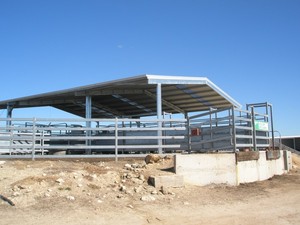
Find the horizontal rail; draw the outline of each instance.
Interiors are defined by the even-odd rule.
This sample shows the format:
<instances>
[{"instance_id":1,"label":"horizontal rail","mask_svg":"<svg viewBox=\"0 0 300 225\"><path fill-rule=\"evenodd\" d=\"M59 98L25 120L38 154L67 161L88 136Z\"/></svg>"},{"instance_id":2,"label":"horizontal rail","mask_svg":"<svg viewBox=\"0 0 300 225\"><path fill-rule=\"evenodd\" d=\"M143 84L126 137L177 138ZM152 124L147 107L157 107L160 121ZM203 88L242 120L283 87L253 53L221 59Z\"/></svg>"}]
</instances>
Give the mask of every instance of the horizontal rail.
<instances>
[{"instance_id":1,"label":"horizontal rail","mask_svg":"<svg viewBox=\"0 0 300 225\"><path fill-rule=\"evenodd\" d=\"M74 154L81 154L85 151L85 154L98 154L115 152L114 157L119 157L120 152L124 153L147 151L154 151L169 149L172 151L175 149L180 149L184 142L187 136L186 131L186 119L131 119L125 118L103 119L64 119L60 118L56 119L40 118L12 118L4 119L0 118L0 154L9 154L10 156L16 154L31 154L32 159L36 158L37 154L51 154L60 151L65 151ZM159 123L163 124L160 127Z\"/></svg>"},{"instance_id":2,"label":"horizontal rail","mask_svg":"<svg viewBox=\"0 0 300 225\"><path fill-rule=\"evenodd\" d=\"M89 155L85 155L79 154L81 155L37 155L36 154L35 159L80 159L84 158L83 159L108 158L112 158L112 159L116 157L114 154L105 154ZM33 158L29 155L0 155L0 158L3 159L30 159ZM120 154L119 153L118 158L144 158L148 155L146 154Z\"/></svg>"},{"instance_id":3,"label":"horizontal rail","mask_svg":"<svg viewBox=\"0 0 300 225\"><path fill-rule=\"evenodd\" d=\"M225 140L229 140L233 137L229 136L222 136L224 137L214 138L212 139L199 141L198 144L202 144L214 142Z\"/></svg>"},{"instance_id":4,"label":"horizontal rail","mask_svg":"<svg viewBox=\"0 0 300 225\"><path fill-rule=\"evenodd\" d=\"M251 135L236 135L236 138L239 139L251 139L254 137Z\"/></svg>"},{"instance_id":5,"label":"horizontal rail","mask_svg":"<svg viewBox=\"0 0 300 225\"><path fill-rule=\"evenodd\" d=\"M36 137L35 140L38 141L45 140L43 141L58 140L66 140L64 141L73 140L115 140L115 136L47 136L46 138L40 137ZM159 139L183 139L186 137L184 136L118 136L119 141L120 140L127 140L146 139L152 140ZM6 141L8 141L12 139L15 141L23 140L26 141L32 141L32 138L25 137L19 136L13 136L11 137L7 136L3 136L5 137L0 137L0 142L1 140Z\"/></svg>"},{"instance_id":6,"label":"horizontal rail","mask_svg":"<svg viewBox=\"0 0 300 225\"><path fill-rule=\"evenodd\" d=\"M115 149L115 146L111 145L103 146L105 145L93 145L89 146L83 145L68 145L70 146L64 145L54 145L50 146L38 146L34 148L43 149L49 150L54 149L64 150L62 149ZM150 149L162 147L165 148L178 148L182 145L176 144L178 145L172 144L168 145L118 145L118 149L132 149L130 148L139 149L145 149L152 148ZM28 146L19 145L15 145L14 147L13 145L13 149L27 149L31 148L32 150L32 145ZM8 149L4 147L6 146L0 146L0 149Z\"/></svg>"},{"instance_id":7,"label":"horizontal rail","mask_svg":"<svg viewBox=\"0 0 300 225\"><path fill-rule=\"evenodd\" d=\"M243 130L247 130L251 131L254 129L252 127L240 126L236 125L235 128L238 129Z\"/></svg>"}]
</instances>

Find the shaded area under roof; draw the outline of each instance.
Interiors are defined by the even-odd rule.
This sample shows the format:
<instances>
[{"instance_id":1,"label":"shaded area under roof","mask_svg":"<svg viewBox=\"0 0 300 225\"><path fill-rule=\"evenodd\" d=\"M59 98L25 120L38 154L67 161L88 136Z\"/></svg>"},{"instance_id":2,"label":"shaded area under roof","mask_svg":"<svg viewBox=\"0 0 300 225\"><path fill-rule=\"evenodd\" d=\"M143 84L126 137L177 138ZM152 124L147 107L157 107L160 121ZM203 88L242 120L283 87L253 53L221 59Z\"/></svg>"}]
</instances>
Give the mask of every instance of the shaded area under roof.
<instances>
[{"instance_id":1,"label":"shaded area under roof","mask_svg":"<svg viewBox=\"0 0 300 225\"><path fill-rule=\"evenodd\" d=\"M86 96L92 96L92 118L132 117L138 117L156 115L157 111L156 90L157 84L161 84L162 102L162 110L171 113L186 113L209 110L211 108L223 108L232 106L240 108L242 106L208 79L203 77L170 76L148 75L141 75L132 77L68 89L40 94L2 101L0 101L0 109L6 109L8 105L13 108L23 108L32 107L49 106L83 117L86 115Z\"/></svg>"}]
</instances>

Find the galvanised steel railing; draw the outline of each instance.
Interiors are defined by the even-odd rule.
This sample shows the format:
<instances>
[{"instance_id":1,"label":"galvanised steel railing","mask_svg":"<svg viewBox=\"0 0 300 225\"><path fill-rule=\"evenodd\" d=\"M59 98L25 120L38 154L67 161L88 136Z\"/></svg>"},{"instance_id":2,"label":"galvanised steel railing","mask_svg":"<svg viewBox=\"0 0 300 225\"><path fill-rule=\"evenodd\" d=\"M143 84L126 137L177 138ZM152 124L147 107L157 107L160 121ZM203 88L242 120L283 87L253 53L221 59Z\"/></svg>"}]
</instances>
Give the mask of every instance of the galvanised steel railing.
<instances>
[{"instance_id":1,"label":"galvanised steel railing","mask_svg":"<svg viewBox=\"0 0 300 225\"><path fill-rule=\"evenodd\" d=\"M186 119L125 119L121 118L109 119L71 119L13 118L6 119L0 118L0 154L9 156L20 157L20 153L27 157L29 153L31 158L40 157L45 157L62 152L73 155L79 154L83 157L102 156L114 155L117 159L118 156L139 153L155 152L160 153L181 149L186 137ZM156 126L160 122L162 126ZM162 135L158 135L159 129Z\"/></svg>"},{"instance_id":2,"label":"galvanised steel railing","mask_svg":"<svg viewBox=\"0 0 300 225\"><path fill-rule=\"evenodd\" d=\"M232 107L228 108L215 110L214 108L210 111L190 117L188 121L188 125L191 130L198 130L199 135L189 135L188 147L189 151L209 151L222 150L235 151L243 148L247 148L256 150L262 148L270 147L269 126L267 122L269 115L257 113L253 111L242 110ZM256 124L261 124L267 126L259 129Z\"/></svg>"}]
</instances>

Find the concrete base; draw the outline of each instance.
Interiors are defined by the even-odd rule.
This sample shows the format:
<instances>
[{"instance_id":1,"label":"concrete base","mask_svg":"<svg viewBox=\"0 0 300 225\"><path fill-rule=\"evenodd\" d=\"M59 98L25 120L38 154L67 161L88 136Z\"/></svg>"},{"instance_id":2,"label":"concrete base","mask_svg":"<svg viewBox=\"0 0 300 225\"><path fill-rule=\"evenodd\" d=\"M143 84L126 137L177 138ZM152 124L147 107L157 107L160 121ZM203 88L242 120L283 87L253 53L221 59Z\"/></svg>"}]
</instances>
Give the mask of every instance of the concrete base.
<instances>
[{"instance_id":1,"label":"concrete base","mask_svg":"<svg viewBox=\"0 0 300 225\"><path fill-rule=\"evenodd\" d=\"M183 176L181 175L167 175L165 176L151 176L149 177L149 181L153 186L157 188L166 187L183 187L184 185Z\"/></svg>"},{"instance_id":2,"label":"concrete base","mask_svg":"<svg viewBox=\"0 0 300 225\"><path fill-rule=\"evenodd\" d=\"M270 178L274 176L275 175L281 175L286 172L285 165L284 167L284 162L283 151L280 151L280 155L278 159L271 160L266 157L269 156L265 153L267 152L262 151L258 160L239 162L237 165L237 184L242 183L246 183L265 180Z\"/></svg>"},{"instance_id":3,"label":"concrete base","mask_svg":"<svg viewBox=\"0 0 300 225\"><path fill-rule=\"evenodd\" d=\"M224 153L179 155L175 155L175 173L178 175L182 175L185 183L202 186L212 184L240 185L238 184L243 183L265 180L275 175L280 175L288 171L291 167L292 160L290 152L286 152L281 150L279 159L267 160L265 151L259 151L259 158L256 160L242 161L238 162L237 157L235 153Z\"/></svg>"},{"instance_id":4,"label":"concrete base","mask_svg":"<svg viewBox=\"0 0 300 225\"><path fill-rule=\"evenodd\" d=\"M203 186L213 183L219 184L220 183L225 183L229 185L236 185L236 175L235 154L227 153L221 153L211 154L207 154L200 154L178 155L175 156L175 174L184 176L184 182L190 184Z\"/></svg>"}]
</instances>

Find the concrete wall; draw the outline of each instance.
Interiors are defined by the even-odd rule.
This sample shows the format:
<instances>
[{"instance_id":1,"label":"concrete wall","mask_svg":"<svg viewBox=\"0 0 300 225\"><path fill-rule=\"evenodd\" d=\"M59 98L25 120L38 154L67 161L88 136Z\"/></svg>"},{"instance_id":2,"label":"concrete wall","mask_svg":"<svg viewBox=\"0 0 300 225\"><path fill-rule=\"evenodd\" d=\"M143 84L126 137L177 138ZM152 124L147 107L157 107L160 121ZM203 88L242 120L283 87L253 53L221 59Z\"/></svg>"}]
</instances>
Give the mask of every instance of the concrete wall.
<instances>
[{"instance_id":1,"label":"concrete wall","mask_svg":"<svg viewBox=\"0 0 300 225\"><path fill-rule=\"evenodd\" d=\"M266 160L266 151L261 151L260 156L258 160L244 161L236 163L236 157L235 153L200 154L178 155L175 156L175 173L184 177L184 182L188 184L198 185L202 186L212 184L217 184L238 185L241 183L245 183L265 180L270 178L275 175L280 175L288 171L291 167L291 163L292 161L290 152L286 152L284 156L284 151L280 151L280 158L275 160Z\"/></svg>"},{"instance_id":2,"label":"concrete wall","mask_svg":"<svg viewBox=\"0 0 300 225\"><path fill-rule=\"evenodd\" d=\"M225 183L229 185L236 185L236 173L235 154L229 153L206 154L201 154L175 155L175 173L179 175L183 175L185 183L202 186L207 185L213 183Z\"/></svg>"},{"instance_id":3,"label":"concrete wall","mask_svg":"<svg viewBox=\"0 0 300 225\"><path fill-rule=\"evenodd\" d=\"M281 175L286 172L284 162L283 151L280 151L280 158L276 160L267 160L266 157L266 152L261 150L259 159L257 160L238 162L237 167L237 175L238 181L237 179L238 184L241 183L247 183L256 181L260 181L268 179L274 176L275 175Z\"/></svg>"}]
</instances>

